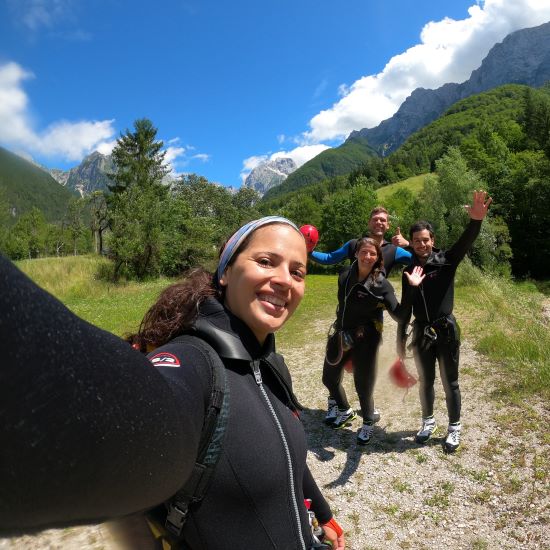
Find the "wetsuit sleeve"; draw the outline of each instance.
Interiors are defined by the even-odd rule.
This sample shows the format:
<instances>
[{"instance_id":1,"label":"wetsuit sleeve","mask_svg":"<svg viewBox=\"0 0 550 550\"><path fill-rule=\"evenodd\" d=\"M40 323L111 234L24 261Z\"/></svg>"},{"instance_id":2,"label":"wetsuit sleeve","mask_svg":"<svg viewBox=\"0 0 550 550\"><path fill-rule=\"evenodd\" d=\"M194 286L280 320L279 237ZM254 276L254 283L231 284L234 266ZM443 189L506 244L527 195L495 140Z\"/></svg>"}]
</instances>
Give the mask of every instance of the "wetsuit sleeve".
<instances>
[{"instance_id":1,"label":"wetsuit sleeve","mask_svg":"<svg viewBox=\"0 0 550 550\"><path fill-rule=\"evenodd\" d=\"M469 223L462 234L456 242L450 249L446 251L445 256L446 260L454 265L458 265L468 251L479 234L482 222L481 220L473 220L471 218Z\"/></svg>"},{"instance_id":2,"label":"wetsuit sleeve","mask_svg":"<svg viewBox=\"0 0 550 550\"><path fill-rule=\"evenodd\" d=\"M403 273L402 278L401 314L398 322L397 333L397 351L400 356L404 358L405 352L407 330L412 314L412 295L413 289L408 283L405 273Z\"/></svg>"},{"instance_id":3,"label":"wetsuit sleeve","mask_svg":"<svg viewBox=\"0 0 550 550\"><path fill-rule=\"evenodd\" d=\"M323 524L329 521L333 515L327 502L318 487L307 465L306 465L304 473L303 484L303 490L304 498L312 500L312 505L311 507L314 512L319 523Z\"/></svg>"},{"instance_id":4,"label":"wetsuit sleeve","mask_svg":"<svg viewBox=\"0 0 550 550\"><path fill-rule=\"evenodd\" d=\"M404 265L410 265L412 262L412 253L400 247L396 247L395 258L395 262Z\"/></svg>"},{"instance_id":5,"label":"wetsuit sleeve","mask_svg":"<svg viewBox=\"0 0 550 550\"><path fill-rule=\"evenodd\" d=\"M351 242L353 241L349 241L337 250L331 252L325 253L313 250L310 255L311 259L320 264L325 265L330 265L335 264L341 262L345 260L349 257Z\"/></svg>"},{"instance_id":6,"label":"wetsuit sleeve","mask_svg":"<svg viewBox=\"0 0 550 550\"><path fill-rule=\"evenodd\" d=\"M167 499L181 487L192 469L197 451L204 411L202 406L206 389L200 377L170 379L159 372L146 357L115 336L89 324L73 314L60 302L38 287L12 264L0 255L0 340L2 347L0 374L0 479L0 531L8 534L42 527L99 521L149 508Z\"/></svg>"},{"instance_id":7,"label":"wetsuit sleeve","mask_svg":"<svg viewBox=\"0 0 550 550\"><path fill-rule=\"evenodd\" d=\"M394 320L399 323L402 319L406 313L405 309L402 306L398 301L394 291L393 287L390 282L383 278L382 285L382 294L383 302L387 311Z\"/></svg>"}]
</instances>

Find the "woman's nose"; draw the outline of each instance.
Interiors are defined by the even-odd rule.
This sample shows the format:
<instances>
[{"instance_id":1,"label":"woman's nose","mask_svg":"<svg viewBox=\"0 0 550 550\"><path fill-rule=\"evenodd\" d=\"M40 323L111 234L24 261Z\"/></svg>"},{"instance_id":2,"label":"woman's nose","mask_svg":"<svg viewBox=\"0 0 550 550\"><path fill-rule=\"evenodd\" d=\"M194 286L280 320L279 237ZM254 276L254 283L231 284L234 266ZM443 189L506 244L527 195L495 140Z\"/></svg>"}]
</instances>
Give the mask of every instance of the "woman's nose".
<instances>
[{"instance_id":1,"label":"woman's nose","mask_svg":"<svg viewBox=\"0 0 550 550\"><path fill-rule=\"evenodd\" d=\"M292 285L293 280L289 269L281 265L275 269L273 274L272 281L276 284L283 287L288 288Z\"/></svg>"}]
</instances>

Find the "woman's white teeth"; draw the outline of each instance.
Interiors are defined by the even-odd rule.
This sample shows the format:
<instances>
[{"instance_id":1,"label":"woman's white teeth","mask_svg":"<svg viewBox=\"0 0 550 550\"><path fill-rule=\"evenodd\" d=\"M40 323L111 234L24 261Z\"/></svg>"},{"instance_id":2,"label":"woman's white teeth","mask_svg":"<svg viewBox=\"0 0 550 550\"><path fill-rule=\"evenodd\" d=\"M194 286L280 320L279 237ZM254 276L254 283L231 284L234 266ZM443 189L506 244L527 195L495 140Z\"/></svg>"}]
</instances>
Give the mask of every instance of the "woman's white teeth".
<instances>
[{"instance_id":1,"label":"woman's white teeth","mask_svg":"<svg viewBox=\"0 0 550 550\"><path fill-rule=\"evenodd\" d=\"M266 301L273 304L274 305L281 307L286 305L285 301L279 298L272 295L267 295L263 294L259 296L261 300Z\"/></svg>"}]
</instances>

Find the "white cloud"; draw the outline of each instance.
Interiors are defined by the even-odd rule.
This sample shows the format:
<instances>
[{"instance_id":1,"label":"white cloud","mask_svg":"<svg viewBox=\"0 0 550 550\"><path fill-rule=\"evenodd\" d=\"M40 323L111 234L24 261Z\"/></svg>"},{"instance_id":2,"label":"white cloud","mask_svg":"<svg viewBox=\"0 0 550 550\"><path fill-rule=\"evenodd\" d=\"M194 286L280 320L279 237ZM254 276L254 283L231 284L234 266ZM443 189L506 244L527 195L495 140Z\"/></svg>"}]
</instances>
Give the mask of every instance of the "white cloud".
<instances>
[{"instance_id":1,"label":"white cloud","mask_svg":"<svg viewBox=\"0 0 550 550\"><path fill-rule=\"evenodd\" d=\"M211 157L209 154L201 153L196 153L190 156L189 155L190 152L197 149L193 146L189 145L181 146L178 145L181 141L178 136L167 141L169 145L165 150L165 162L174 178L183 173L180 169L187 166L193 159L204 163L209 161Z\"/></svg>"},{"instance_id":2,"label":"white cloud","mask_svg":"<svg viewBox=\"0 0 550 550\"><path fill-rule=\"evenodd\" d=\"M183 147L168 146L165 151L165 163L170 164L178 158L184 155L187 150ZM167 143L174 142L174 140L171 140Z\"/></svg>"},{"instance_id":3,"label":"white cloud","mask_svg":"<svg viewBox=\"0 0 550 550\"><path fill-rule=\"evenodd\" d=\"M266 162L270 159L268 155L260 155L256 156L252 156L247 158L243 160L243 171L249 172L261 164Z\"/></svg>"},{"instance_id":4,"label":"white cloud","mask_svg":"<svg viewBox=\"0 0 550 550\"><path fill-rule=\"evenodd\" d=\"M209 161L211 157L209 154L199 153L194 155L191 158L195 160L198 160L202 162L207 162Z\"/></svg>"},{"instance_id":5,"label":"white cloud","mask_svg":"<svg viewBox=\"0 0 550 550\"><path fill-rule=\"evenodd\" d=\"M330 108L319 113L310 120L310 130L302 134L301 143L309 144L329 140L342 140L353 130L373 127L394 114L405 99L416 87L436 88L448 82L464 82L479 65L494 44L503 40L506 35L518 29L535 26L550 20L550 0L486 0L473 4L468 11L469 17L459 21L447 18L440 21L427 23L422 30L419 43L391 59L380 73L363 77L350 85L343 84L338 88L341 99Z\"/></svg>"},{"instance_id":6,"label":"white cloud","mask_svg":"<svg viewBox=\"0 0 550 550\"><path fill-rule=\"evenodd\" d=\"M71 161L77 161L90 152L97 149L99 145L105 146L105 140L107 140L114 134L113 120L107 120L103 121L86 121L74 122L62 121L54 123L38 136L35 136L35 141L34 146L37 151L48 157L62 157Z\"/></svg>"},{"instance_id":7,"label":"white cloud","mask_svg":"<svg viewBox=\"0 0 550 550\"><path fill-rule=\"evenodd\" d=\"M41 131L36 128L29 111L29 100L23 88L23 82L34 75L13 61L0 66L0 143L15 148L27 150L31 155L38 154L48 157L55 157L70 161L78 161L87 154L99 148L106 150L111 146L114 133L113 120L93 121L84 120L75 122L65 121L57 121Z\"/></svg>"},{"instance_id":8,"label":"white cloud","mask_svg":"<svg viewBox=\"0 0 550 550\"><path fill-rule=\"evenodd\" d=\"M270 160L274 160L278 158L291 158L295 163L299 167L319 154L323 151L330 148L329 146L322 144L316 144L314 145L307 145L298 147L290 151L280 151L271 155Z\"/></svg>"},{"instance_id":9,"label":"white cloud","mask_svg":"<svg viewBox=\"0 0 550 550\"><path fill-rule=\"evenodd\" d=\"M106 141L101 143L97 145L96 150L100 153L104 155L109 155L111 154L113 149L116 145L117 141L115 138L114 140Z\"/></svg>"},{"instance_id":10,"label":"white cloud","mask_svg":"<svg viewBox=\"0 0 550 550\"><path fill-rule=\"evenodd\" d=\"M8 5L12 14L16 21L32 31L36 31L42 28L52 28L58 21L71 17L73 0L8 0Z\"/></svg>"}]
</instances>

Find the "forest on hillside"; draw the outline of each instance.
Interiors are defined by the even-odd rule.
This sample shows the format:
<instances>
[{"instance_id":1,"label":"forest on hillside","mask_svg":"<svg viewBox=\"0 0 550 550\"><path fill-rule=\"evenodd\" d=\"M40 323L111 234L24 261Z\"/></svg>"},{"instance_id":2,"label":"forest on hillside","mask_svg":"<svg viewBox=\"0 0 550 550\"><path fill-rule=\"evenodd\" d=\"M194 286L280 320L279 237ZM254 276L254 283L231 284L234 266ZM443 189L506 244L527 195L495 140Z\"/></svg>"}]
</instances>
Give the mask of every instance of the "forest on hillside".
<instances>
[{"instance_id":1,"label":"forest on hillside","mask_svg":"<svg viewBox=\"0 0 550 550\"><path fill-rule=\"evenodd\" d=\"M162 182L166 172L162 142L156 139L157 130L151 121L142 118L119 139L112 155L116 168L108 193L97 192L83 199L71 199L64 218L52 224L37 207L19 217L16 223L10 225L7 199L0 194L0 251L14 259L97 252L113 259L107 277L144 279L161 275L175 276L197 265L212 267L224 238L245 221L261 215L282 214L299 224L309 223L318 226L321 236L319 249L332 249L365 231L371 208L378 204L376 189L414 175L427 174L419 194L404 187L387 196L383 204L390 212L393 225L405 231L415 219L427 219L434 225L438 246L445 247L452 244L468 221L463 205L468 203L473 189L487 189L495 201L489 217L470 255L473 263L487 271L519 277L548 278L550 274L550 246L546 231L550 215L550 86L535 89L518 85L506 85L458 102L437 120L410 137L396 152L384 158L370 156L351 174L332 178L263 200L251 189L241 188L236 194L195 174L182 175L169 187Z\"/></svg>"}]
</instances>

